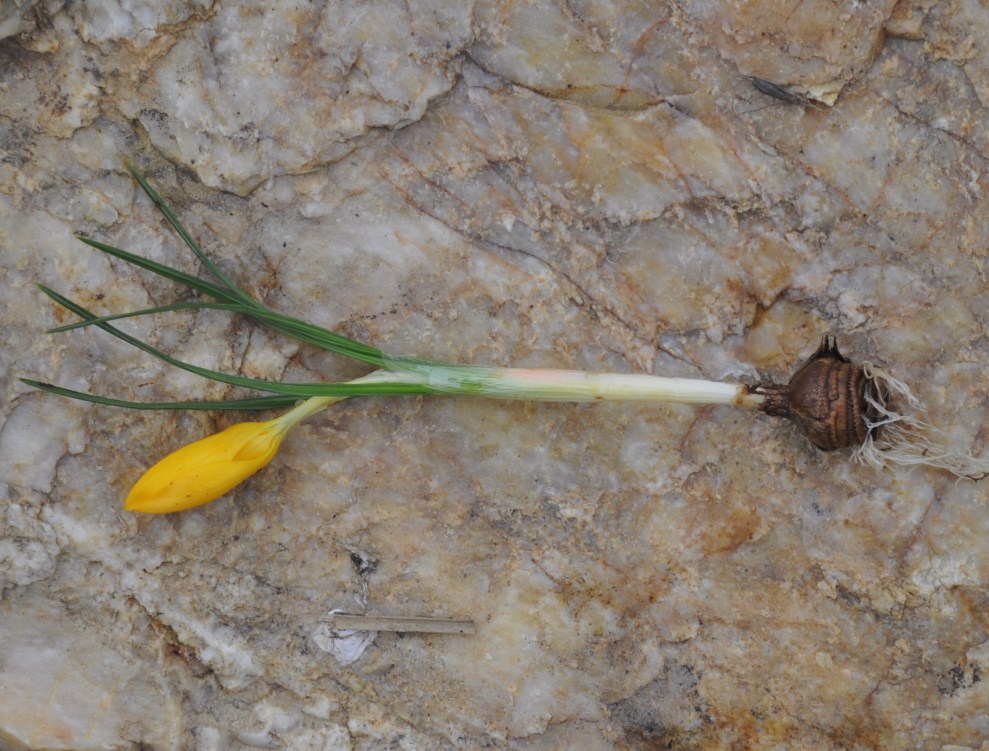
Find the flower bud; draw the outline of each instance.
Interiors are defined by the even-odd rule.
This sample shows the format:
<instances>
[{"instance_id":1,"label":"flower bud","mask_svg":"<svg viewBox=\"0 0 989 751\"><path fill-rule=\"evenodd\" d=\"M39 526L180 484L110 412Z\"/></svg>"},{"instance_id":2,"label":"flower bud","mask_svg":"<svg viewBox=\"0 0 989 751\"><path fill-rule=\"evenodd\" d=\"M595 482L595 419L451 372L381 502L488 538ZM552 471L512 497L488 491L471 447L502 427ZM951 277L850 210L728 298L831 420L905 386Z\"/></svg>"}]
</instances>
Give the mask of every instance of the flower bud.
<instances>
[{"instance_id":1,"label":"flower bud","mask_svg":"<svg viewBox=\"0 0 989 751\"><path fill-rule=\"evenodd\" d=\"M189 444L166 456L146 471L127 495L125 506L126 510L147 513L172 513L205 504L219 497L267 465L274 457L289 427L281 417L267 422L246 422L233 425L220 432Z\"/></svg>"}]
</instances>

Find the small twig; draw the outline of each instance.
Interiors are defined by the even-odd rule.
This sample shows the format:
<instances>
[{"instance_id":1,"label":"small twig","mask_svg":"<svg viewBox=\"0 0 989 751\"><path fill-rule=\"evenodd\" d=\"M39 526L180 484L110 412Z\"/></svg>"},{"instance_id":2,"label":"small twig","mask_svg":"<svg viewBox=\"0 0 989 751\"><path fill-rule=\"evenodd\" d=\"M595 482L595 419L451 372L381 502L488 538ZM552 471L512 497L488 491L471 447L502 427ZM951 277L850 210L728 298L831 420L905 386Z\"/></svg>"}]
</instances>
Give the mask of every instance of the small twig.
<instances>
[{"instance_id":1,"label":"small twig","mask_svg":"<svg viewBox=\"0 0 989 751\"><path fill-rule=\"evenodd\" d=\"M762 93L778 100L783 103L799 105L817 110L821 109L820 105L804 95L796 91L793 86L780 84L754 76L745 76L752 86Z\"/></svg>"},{"instance_id":2,"label":"small twig","mask_svg":"<svg viewBox=\"0 0 989 751\"><path fill-rule=\"evenodd\" d=\"M338 613L331 613L326 617L331 626L338 629L365 631L383 631L413 633L476 634L476 627L473 621L425 617L358 615Z\"/></svg>"}]
</instances>

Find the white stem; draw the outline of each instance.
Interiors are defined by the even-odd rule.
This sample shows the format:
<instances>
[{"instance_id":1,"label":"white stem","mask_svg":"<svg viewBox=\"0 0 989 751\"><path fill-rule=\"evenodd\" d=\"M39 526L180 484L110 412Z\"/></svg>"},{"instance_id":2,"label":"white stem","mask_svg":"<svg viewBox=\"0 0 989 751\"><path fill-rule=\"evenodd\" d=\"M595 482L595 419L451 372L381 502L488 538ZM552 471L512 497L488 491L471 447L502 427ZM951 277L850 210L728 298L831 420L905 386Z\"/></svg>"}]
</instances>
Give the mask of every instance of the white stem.
<instances>
[{"instance_id":1,"label":"white stem","mask_svg":"<svg viewBox=\"0 0 989 751\"><path fill-rule=\"evenodd\" d=\"M465 395L525 400L561 401L650 401L701 404L725 404L755 408L762 404L764 396L752 393L743 385L697 379L662 377L640 374L596 373L568 370L509 368L451 365L395 358L388 361L388 366L399 375L412 375L438 394Z\"/></svg>"},{"instance_id":2,"label":"white stem","mask_svg":"<svg viewBox=\"0 0 989 751\"><path fill-rule=\"evenodd\" d=\"M394 357L388 362L389 370L378 370L347 383L357 384L426 385L434 394L486 397L520 400L575 402L600 401L640 401L730 405L757 408L762 404L764 397L750 392L744 385L696 379L661 377L641 374L593 373L572 370L508 368L442 364ZM277 419L285 431L299 422L348 397L311 397Z\"/></svg>"}]
</instances>

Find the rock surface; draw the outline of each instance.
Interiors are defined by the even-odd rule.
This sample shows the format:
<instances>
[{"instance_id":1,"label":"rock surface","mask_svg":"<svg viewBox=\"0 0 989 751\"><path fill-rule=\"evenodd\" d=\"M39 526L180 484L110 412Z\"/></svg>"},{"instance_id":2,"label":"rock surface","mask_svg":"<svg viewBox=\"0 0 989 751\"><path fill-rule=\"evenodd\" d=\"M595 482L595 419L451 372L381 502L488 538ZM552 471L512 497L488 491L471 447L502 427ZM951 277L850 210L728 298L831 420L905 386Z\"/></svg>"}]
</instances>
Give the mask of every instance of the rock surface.
<instances>
[{"instance_id":1,"label":"rock surface","mask_svg":"<svg viewBox=\"0 0 989 751\"><path fill-rule=\"evenodd\" d=\"M351 400L297 428L269 468L218 502L163 518L125 513L121 499L146 466L168 451L243 418L242 414L115 411L30 391L18 376L136 400L226 398L232 390L175 370L95 330L43 336L42 329L71 321L34 287L40 281L105 314L179 300L185 292L78 243L76 231L195 272L196 263L124 172L126 158L146 172L221 266L269 305L397 353L486 364L575 368L747 381L784 380L829 330L851 357L879 361L911 384L958 446L981 452L989 436L989 251L987 161L989 149L989 9L976 2L779 3L641 2L590 3L296 2L83 2L7 3L0 12L0 212L3 420L0 437L0 747L15 749L428 749L989 748L987 487L929 472L883 473L814 451L790 426L750 413L715 407L544 404L411 398ZM128 322L127 330L200 365L272 380L342 380L363 369L215 312L184 312ZM472 619L472 636L380 633L375 639L331 645L324 616L332 610ZM755 89L748 76L770 80L807 101L787 104Z\"/></svg>"}]
</instances>

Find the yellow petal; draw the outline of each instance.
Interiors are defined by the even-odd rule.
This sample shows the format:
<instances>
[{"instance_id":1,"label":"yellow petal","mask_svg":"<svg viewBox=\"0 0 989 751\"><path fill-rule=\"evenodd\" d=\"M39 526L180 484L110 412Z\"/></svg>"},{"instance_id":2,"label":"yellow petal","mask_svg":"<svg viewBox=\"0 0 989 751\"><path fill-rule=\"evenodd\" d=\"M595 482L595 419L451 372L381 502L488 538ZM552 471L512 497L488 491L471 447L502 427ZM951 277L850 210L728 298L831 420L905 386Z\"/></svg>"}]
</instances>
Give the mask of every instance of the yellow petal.
<instances>
[{"instance_id":1,"label":"yellow petal","mask_svg":"<svg viewBox=\"0 0 989 751\"><path fill-rule=\"evenodd\" d=\"M214 500L267 465L274 457L288 428L283 420L278 419L266 422L250 422L235 424L220 432L187 445L168 455L146 471L130 491L125 502L125 509L145 513L169 513L195 507Z\"/></svg>"}]
</instances>

